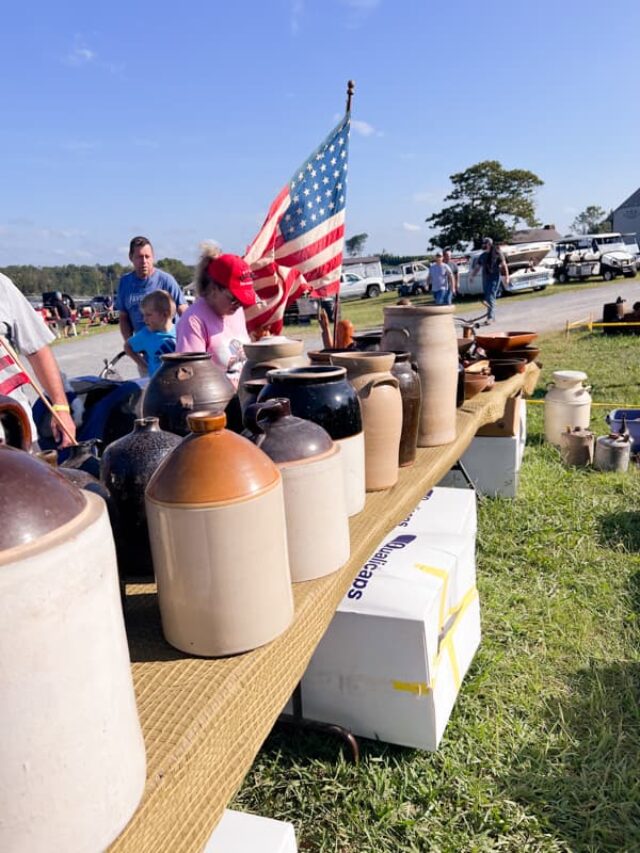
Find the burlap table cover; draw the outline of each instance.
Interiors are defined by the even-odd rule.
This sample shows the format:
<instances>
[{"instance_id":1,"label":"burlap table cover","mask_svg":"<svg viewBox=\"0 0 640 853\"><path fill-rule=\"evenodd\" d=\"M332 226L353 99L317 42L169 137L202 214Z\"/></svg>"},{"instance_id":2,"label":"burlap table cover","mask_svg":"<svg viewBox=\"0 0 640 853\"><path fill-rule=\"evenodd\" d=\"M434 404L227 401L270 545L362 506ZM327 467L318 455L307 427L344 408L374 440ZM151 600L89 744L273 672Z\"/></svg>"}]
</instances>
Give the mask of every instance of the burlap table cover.
<instances>
[{"instance_id":1,"label":"burlap table cover","mask_svg":"<svg viewBox=\"0 0 640 853\"><path fill-rule=\"evenodd\" d=\"M540 371L531 363L525 373L500 383L466 403L458 412L456 441L448 446L419 449L415 466L401 469L398 484L388 491L368 494L365 510L351 520L351 559L343 569L329 577L294 585L295 620L286 633L266 647L235 657L214 660L190 658L167 645L162 636L154 585L127 587L127 626L138 707L147 751L147 781L143 799L134 817L110 849L135 853L201 851L228 803L241 784L255 756L304 671L336 608L363 563L393 526L400 522L463 454L479 427L502 417L506 399L521 390L532 394Z\"/></svg>"}]
</instances>

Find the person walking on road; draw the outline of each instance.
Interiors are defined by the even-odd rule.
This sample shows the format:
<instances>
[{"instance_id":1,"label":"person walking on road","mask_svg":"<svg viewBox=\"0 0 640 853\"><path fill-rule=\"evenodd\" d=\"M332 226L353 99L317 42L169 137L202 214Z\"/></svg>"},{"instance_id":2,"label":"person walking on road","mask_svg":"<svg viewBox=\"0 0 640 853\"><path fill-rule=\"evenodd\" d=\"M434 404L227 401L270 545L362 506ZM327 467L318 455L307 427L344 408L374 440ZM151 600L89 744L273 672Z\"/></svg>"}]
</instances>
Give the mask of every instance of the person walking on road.
<instances>
[{"instance_id":1,"label":"person walking on road","mask_svg":"<svg viewBox=\"0 0 640 853\"><path fill-rule=\"evenodd\" d=\"M493 322L496 318L495 306L501 283L501 274L503 285L509 284L509 272L504 255L491 238L485 237L482 241L482 253L477 259L469 274L469 281L473 280L481 268L483 279L483 303L488 309L486 324Z\"/></svg>"},{"instance_id":2,"label":"person walking on road","mask_svg":"<svg viewBox=\"0 0 640 853\"><path fill-rule=\"evenodd\" d=\"M454 283L453 292L454 296L458 294L459 290L459 269L457 264L452 260L451 249L447 246L443 251L443 261L450 269L452 274Z\"/></svg>"},{"instance_id":3,"label":"person walking on road","mask_svg":"<svg viewBox=\"0 0 640 853\"><path fill-rule=\"evenodd\" d=\"M449 266L444 263L442 251L439 250L435 252L434 261L429 268L427 281L435 300L435 305L451 305L453 298L457 291L453 274Z\"/></svg>"}]
</instances>

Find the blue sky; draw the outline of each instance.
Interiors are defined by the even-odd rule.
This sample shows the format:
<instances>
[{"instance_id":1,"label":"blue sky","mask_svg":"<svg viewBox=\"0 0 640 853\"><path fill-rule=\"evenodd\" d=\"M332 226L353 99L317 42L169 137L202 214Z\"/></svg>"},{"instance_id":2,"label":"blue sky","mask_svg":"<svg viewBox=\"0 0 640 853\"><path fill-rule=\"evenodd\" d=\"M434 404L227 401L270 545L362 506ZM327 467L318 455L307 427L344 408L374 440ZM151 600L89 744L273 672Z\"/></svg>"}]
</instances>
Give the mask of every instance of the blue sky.
<instances>
[{"instance_id":1,"label":"blue sky","mask_svg":"<svg viewBox=\"0 0 640 853\"><path fill-rule=\"evenodd\" d=\"M635 0L541 2L392 0L196 0L167 4L115 0L103 3L10 3L3 11L0 142L1 159L0 265L125 262L129 237L142 232L152 239L158 257L173 256L193 263L201 239L216 239L226 250L241 253L253 238L273 198L308 154L322 141L344 109L346 80L355 79L347 209L347 235L368 232L367 251L420 254L430 237L424 219L439 208L451 187L448 176L484 159L497 159L507 168L530 168L546 182L537 195L538 217L566 232L573 217L591 203L614 208L640 186L640 62L640 4Z\"/></svg>"}]
</instances>

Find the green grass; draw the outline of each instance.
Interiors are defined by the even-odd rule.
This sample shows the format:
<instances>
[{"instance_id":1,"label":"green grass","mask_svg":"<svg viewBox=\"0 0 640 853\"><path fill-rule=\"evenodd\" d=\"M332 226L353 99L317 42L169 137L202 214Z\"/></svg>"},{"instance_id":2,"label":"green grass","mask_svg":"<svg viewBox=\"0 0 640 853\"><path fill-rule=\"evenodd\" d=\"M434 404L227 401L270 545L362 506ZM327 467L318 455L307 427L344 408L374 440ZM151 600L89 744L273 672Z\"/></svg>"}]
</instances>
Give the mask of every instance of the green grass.
<instances>
[{"instance_id":1,"label":"green grass","mask_svg":"<svg viewBox=\"0 0 640 853\"><path fill-rule=\"evenodd\" d=\"M413 851L630 851L640 849L640 630L640 474L635 467L625 475L563 468L557 451L542 441L542 405L528 406L529 438L517 500L485 500L479 506L478 577L484 637L437 753L433 755L362 740L362 762L356 767L345 762L334 740L307 734L287 737L277 730L267 740L233 806L294 823L302 851L349 851L355 853ZM567 339L559 334L542 337L543 374L537 395L539 399L554 368L586 369L597 401L640 403L640 338L609 338L579 333ZM604 433L604 409L594 409L592 424L597 433Z\"/></svg>"}]
</instances>

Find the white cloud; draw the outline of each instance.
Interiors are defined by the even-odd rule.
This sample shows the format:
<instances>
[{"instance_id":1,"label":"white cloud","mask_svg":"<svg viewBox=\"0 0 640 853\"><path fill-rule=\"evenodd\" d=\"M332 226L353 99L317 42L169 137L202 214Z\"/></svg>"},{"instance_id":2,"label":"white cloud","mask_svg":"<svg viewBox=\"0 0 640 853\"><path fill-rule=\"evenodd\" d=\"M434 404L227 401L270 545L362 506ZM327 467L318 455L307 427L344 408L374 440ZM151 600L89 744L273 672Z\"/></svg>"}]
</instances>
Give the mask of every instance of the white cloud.
<instances>
[{"instance_id":1,"label":"white cloud","mask_svg":"<svg viewBox=\"0 0 640 853\"><path fill-rule=\"evenodd\" d=\"M73 66L80 66L94 61L97 55L96 52L89 48L80 37L76 37L75 44L73 48L68 52L65 58L66 63Z\"/></svg>"},{"instance_id":2,"label":"white cloud","mask_svg":"<svg viewBox=\"0 0 640 853\"><path fill-rule=\"evenodd\" d=\"M406 222L403 222L402 226L405 231L410 232L417 232L422 230L421 226L419 225Z\"/></svg>"},{"instance_id":3,"label":"white cloud","mask_svg":"<svg viewBox=\"0 0 640 853\"><path fill-rule=\"evenodd\" d=\"M367 137L372 135L376 132L374 127L366 121L358 120L351 120L351 126L361 135Z\"/></svg>"},{"instance_id":4,"label":"white cloud","mask_svg":"<svg viewBox=\"0 0 640 853\"><path fill-rule=\"evenodd\" d=\"M365 22L368 17L380 4L381 0L342 0L343 5L347 6L348 14L346 24L347 28L352 29L359 29Z\"/></svg>"}]
</instances>

